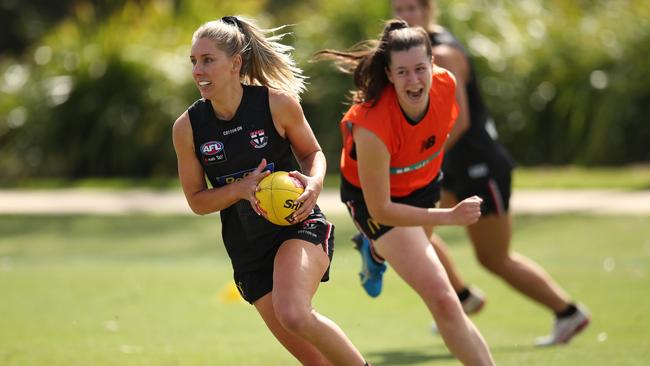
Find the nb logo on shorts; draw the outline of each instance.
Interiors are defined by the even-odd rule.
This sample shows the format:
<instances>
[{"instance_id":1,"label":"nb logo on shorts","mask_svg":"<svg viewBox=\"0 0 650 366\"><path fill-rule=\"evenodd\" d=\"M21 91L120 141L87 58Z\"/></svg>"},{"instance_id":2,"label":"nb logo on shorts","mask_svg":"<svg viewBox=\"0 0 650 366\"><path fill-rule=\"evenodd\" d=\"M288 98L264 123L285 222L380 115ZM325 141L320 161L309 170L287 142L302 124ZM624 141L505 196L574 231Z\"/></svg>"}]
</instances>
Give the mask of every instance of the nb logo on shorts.
<instances>
[{"instance_id":1,"label":"nb logo on shorts","mask_svg":"<svg viewBox=\"0 0 650 366\"><path fill-rule=\"evenodd\" d=\"M380 229L381 225L371 218L368 218L367 221L367 225L373 235Z\"/></svg>"},{"instance_id":2,"label":"nb logo on shorts","mask_svg":"<svg viewBox=\"0 0 650 366\"><path fill-rule=\"evenodd\" d=\"M245 297L245 294L243 290L243 283L240 281L239 280L236 284L238 290L242 296L243 297Z\"/></svg>"}]
</instances>

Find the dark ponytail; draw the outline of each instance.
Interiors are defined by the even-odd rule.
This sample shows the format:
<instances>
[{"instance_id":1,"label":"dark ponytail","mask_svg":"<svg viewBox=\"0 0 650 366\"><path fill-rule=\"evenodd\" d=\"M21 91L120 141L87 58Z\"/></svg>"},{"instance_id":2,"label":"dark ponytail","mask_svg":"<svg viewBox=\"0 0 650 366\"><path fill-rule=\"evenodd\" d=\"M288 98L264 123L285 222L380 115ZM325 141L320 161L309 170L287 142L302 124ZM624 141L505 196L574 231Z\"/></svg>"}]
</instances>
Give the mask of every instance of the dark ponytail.
<instances>
[{"instance_id":1,"label":"dark ponytail","mask_svg":"<svg viewBox=\"0 0 650 366\"><path fill-rule=\"evenodd\" d=\"M404 51L416 46L425 45L429 56L431 56L431 45L427 33L420 27L410 28L404 20L393 19L386 22L379 39L361 42L348 51L324 50L318 51L314 56L314 60L332 60L338 69L344 73L353 74L354 82L357 90L352 91L352 103L363 103L370 102L373 106L378 100L382 91L390 82L386 74L386 68L390 67L390 56L392 51Z\"/></svg>"}]
</instances>

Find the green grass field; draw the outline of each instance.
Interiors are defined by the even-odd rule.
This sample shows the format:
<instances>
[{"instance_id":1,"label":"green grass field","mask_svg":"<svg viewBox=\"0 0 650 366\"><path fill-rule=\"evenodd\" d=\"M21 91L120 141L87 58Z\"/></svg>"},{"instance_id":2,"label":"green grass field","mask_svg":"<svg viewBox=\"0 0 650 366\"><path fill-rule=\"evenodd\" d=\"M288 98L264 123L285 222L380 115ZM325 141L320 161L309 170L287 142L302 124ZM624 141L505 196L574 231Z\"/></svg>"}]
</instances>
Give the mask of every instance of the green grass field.
<instances>
[{"instance_id":1,"label":"green grass field","mask_svg":"<svg viewBox=\"0 0 650 366\"><path fill-rule=\"evenodd\" d=\"M274 340L250 305L221 299L220 292L229 285L231 270L220 240L217 215L205 217L177 216L0 216L0 366L212 365L241 366L297 364ZM488 307L474 319L488 341L499 365L647 365L650 358L650 323L647 310L650 297L650 217L618 217L565 215L516 217L515 248L541 263L573 296L588 305L593 314L592 326L569 346L538 350L531 346L534 337L550 331L551 317L545 310L512 292L507 286L478 268L461 229L449 228L440 231L451 245L452 253L468 279L489 293ZM457 365L438 336L429 333L431 319L421 302L389 268L383 294L375 300L365 296L357 282L359 258L348 243L353 230L346 216L332 218L337 226L337 248L330 282L322 286L315 300L316 309L338 322L373 365Z\"/></svg>"}]
</instances>

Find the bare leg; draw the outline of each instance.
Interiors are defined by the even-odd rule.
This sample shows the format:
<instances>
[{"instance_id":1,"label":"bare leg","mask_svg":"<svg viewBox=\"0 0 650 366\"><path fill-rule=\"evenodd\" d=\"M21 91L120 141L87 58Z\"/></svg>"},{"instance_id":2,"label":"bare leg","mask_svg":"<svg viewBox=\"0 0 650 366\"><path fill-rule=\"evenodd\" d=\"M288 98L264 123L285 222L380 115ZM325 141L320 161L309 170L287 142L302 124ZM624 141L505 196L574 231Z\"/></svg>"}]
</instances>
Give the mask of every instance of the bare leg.
<instances>
[{"instance_id":1,"label":"bare leg","mask_svg":"<svg viewBox=\"0 0 650 366\"><path fill-rule=\"evenodd\" d=\"M438 235L433 232L434 228L432 227L425 227L425 233L430 240L448 276L453 288L457 292L467 287L467 285L460 272L452 260L451 256L445 243ZM441 190L441 194L440 207L445 208L454 207L458 202L457 198L450 192L445 190Z\"/></svg>"},{"instance_id":2,"label":"bare leg","mask_svg":"<svg viewBox=\"0 0 650 366\"><path fill-rule=\"evenodd\" d=\"M272 298L272 306L277 320L286 331L310 343L333 364L339 366L363 366L366 361L337 324L315 311L312 307L311 301L319 285L321 278L329 263L329 259L321 247L299 240L292 239L284 242L275 256Z\"/></svg>"},{"instance_id":3,"label":"bare leg","mask_svg":"<svg viewBox=\"0 0 650 366\"><path fill-rule=\"evenodd\" d=\"M467 287L466 283L455 264L451 259L451 256L445 243L438 235L433 232L433 227L425 227L425 233L429 239L434 249L448 276L453 289L458 292Z\"/></svg>"},{"instance_id":4,"label":"bare leg","mask_svg":"<svg viewBox=\"0 0 650 366\"><path fill-rule=\"evenodd\" d=\"M272 293L269 293L255 302L254 305L268 327L279 342L303 365L333 366L333 364L329 362L325 356L315 347L310 343L302 338L289 332L281 325L274 312L272 301Z\"/></svg>"},{"instance_id":5,"label":"bare leg","mask_svg":"<svg viewBox=\"0 0 650 366\"><path fill-rule=\"evenodd\" d=\"M509 249L511 237L511 216L509 214L500 216L494 215L483 216L477 223L467 227L469 236L473 244L479 261L486 269L500 277L517 290L528 297L555 312L563 311L570 304L570 300L567 295L539 265L527 258L516 253L511 253Z\"/></svg>"},{"instance_id":6,"label":"bare leg","mask_svg":"<svg viewBox=\"0 0 650 366\"><path fill-rule=\"evenodd\" d=\"M485 341L475 326L463 312L459 300L450 283L445 271L428 239L420 227L396 227L375 241L375 247L379 254L385 258L393 268L418 294L423 300L436 321L444 341L452 353L465 365L494 365L492 357Z\"/></svg>"}]
</instances>

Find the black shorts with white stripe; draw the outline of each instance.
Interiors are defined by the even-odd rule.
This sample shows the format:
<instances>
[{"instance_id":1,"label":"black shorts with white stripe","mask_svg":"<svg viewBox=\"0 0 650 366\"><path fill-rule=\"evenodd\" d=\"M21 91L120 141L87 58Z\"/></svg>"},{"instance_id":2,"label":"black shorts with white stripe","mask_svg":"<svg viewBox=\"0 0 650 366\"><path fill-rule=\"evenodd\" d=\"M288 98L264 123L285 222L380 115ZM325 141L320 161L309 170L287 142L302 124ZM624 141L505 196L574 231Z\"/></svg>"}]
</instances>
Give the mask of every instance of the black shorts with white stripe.
<instances>
[{"instance_id":1,"label":"black shorts with white stripe","mask_svg":"<svg viewBox=\"0 0 650 366\"><path fill-rule=\"evenodd\" d=\"M459 178L445 173L442 184L443 189L452 192L459 201L475 195L481 197L483 200L481 207L482 216L493 214L500 215L506 214L509 210L509 204L511 193L512 174L510 172L500 176L485 176L474 178L465 177Z\"/></svg>"},{"instance_id":2,"label":"black shorts with white stripe","mask_svg":"<svg viewBox=\"0 0 650 366\"><path fill-rule=\"evenodd\" d=\"M394 227L381 224L372 218L367 206L362 192L359 188L354 186L343 178L341 185L341 200L346 206L358 230L372 240L376 240L390 230ZM406 196L402 197L391 197L391 201L394 202L422 208L431 208L435 207L440 198L441 176L440 174L434 180L427 185L418 189Z\"/></svg>"},{"instance_id":3,"label":"black shorts with white stripe","mask_svg":"<svg viewBox=\"0 0 650 366\"><path fill-rule=\"evenodd\" d=\"M242 297L248 302L252 304L263 296L272 291L273 285L273 276L275 255L282 244L288 240L293 239L299 239L322 247L323 251L327 254L331 262L333 256L334 246L334 225L328 221L317 205L315 209L305 220L297 224L285 227L281 231L274 240L276 244L272 250L266 257L260 270L241 272L235 271L234 276L235 283ZM325 282L329 280L329 276L330 266L328 266L320 282Z\"/></svg>"}]
</instances>

